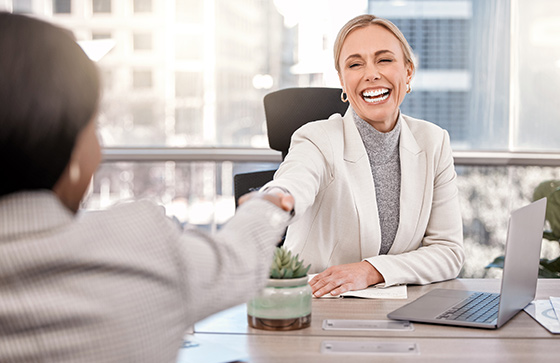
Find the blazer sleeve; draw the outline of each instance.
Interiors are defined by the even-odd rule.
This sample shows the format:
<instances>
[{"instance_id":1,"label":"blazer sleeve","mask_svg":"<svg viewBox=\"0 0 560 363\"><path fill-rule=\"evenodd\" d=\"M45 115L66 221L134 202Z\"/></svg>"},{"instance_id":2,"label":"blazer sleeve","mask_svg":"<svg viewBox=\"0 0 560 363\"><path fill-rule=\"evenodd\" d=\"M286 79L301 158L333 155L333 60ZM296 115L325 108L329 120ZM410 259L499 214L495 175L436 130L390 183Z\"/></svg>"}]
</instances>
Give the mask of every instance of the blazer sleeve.
<instances>
[{"instance_id":1,"label":"blazer sleeve","mask_svg":"<svg viewBox=\"0 0 560 363\"><path fill-rule=\"evenodd\" d=\"M183 295L183 304L189 309L188 319L193 323L214 313L249 300L265 285L273 255L273 251L280 240L291 216L266 200L250 200L239 207L234 216L213 236L194 230L184 232L171 242L175 249L175 261Z\"/></svg>"},{"instance_id":2,"label":"blazer sleeve","mask_svg":"<svg viewBox=\"0 0 560 363\"><path fill-rule=\"evenodd\" d=\"M391 255L380 255L366 259L384 276L386 286L398 284L425 284L455 278L460 273L464 260L462 222L459 205L456 175L448 133L444 131L439 159L434 162L435 168L430 214L419 248L399 254Z\"/></svg>"},{"instance_id":3,"label":"blazer sleeve","mask_svg":"<svg viewBox=\"0 0 560 363\"><path fill-rule=\"evenodd\" d=\"M327 187L333 181L333 148L332 144L334 139L328 131L323 127L324 121L318 121L304 125L293 134L289 151L285 159L281 164L272 181L263 186L262 191L276 187L280 187L287 190L294 198L295 202L293 223L313 204L320 190Z\"/></svg>"}]
</instances>

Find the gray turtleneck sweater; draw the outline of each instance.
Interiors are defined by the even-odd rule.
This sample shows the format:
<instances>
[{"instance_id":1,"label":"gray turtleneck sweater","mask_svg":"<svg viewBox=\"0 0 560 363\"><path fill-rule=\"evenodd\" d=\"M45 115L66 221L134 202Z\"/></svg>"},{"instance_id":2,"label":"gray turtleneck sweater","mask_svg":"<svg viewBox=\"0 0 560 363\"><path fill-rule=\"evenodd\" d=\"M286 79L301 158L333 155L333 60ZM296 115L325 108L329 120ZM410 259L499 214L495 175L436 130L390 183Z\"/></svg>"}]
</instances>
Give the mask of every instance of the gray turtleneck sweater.
<instances>
[{"instance_id":1,"label":"gray turtleneck sweater","mask_svg":"<svg viewBox=\"0 0 560 363\"><path fill-rule=\"evenodd\" d=\"M399 224L401 175L399 149L399 143L401 127L401 123L398 119L394 129L386 133L380 132L353 112L354 120L365 146L369 159L374 183L378 209L381 233L381 241L380 254L387 254L393 243Z\"/></svg>"}]
</instances>

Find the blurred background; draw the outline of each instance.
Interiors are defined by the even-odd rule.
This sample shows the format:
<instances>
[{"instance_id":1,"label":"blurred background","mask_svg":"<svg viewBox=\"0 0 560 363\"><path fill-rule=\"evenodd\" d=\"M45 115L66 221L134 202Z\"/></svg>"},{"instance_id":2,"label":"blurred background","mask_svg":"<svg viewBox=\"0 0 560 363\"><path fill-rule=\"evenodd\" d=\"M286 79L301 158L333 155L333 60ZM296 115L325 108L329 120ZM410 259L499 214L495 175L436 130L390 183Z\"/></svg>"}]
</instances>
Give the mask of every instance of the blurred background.
<instances>
[{"instance_id":1,"label":"blurred background","mask_svg":"<svg viewBox=\"0 0 560 363\"><path fill-rule=\"evenodd\" d=\"M98 121L105 159L94 178L83 208L100 209L130 198L149 198L165 206L168 213L186 225L215 231L234 214L233 177L235 173L276 168L282 157L268 147L263 102L264 94L283 88L313 86L339 87L332 54L333 42L340 27L351 18L365 12L388 18L402 30L419 60L412 93L407 95L401 108L403 113L435 123L449 131L454 152L463 217L467 258L462 277L495 277L501 272L483 268L503 252L509 212L531 201L534 188L545 180L560 179L560 34L560 2L552 0L344 0L0 0L0 9L39 17L71 29L88 55L97 61L103 79L103 97ZM543 258L559 256L558 243L543 242Z\"/></svg>"}]
</instances>

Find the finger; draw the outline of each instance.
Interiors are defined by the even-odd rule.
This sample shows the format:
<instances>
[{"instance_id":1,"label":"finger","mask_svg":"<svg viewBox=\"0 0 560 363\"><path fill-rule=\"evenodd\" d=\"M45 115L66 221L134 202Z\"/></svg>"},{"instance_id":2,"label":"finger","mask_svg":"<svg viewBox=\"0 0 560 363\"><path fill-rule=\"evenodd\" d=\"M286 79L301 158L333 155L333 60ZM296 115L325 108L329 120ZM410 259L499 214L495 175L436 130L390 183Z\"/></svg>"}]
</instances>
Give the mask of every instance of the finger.
<instances>
[{"instance_id":1,"label":"finger","mask_svg":"<svg viewBox=\"0 0 560 363\"><path fill-rule=\"evenodd\" d=\"M286 195L286 194L281 197L281 203L282 207L284 210L289 212L293 210L295 202L293 196L291 195Z\"/></svg>"},{"instance_id":2,"label":"finger","mask_svg":"<svg viewBox=\"0 0 560 363\"><path fill-rule=\"evenodd\" d=\"M314 276L309 282L311 285L315 285L316 284L322 280L323 280L323 275L322 273Z\"/></svg>"},{"instance_id":3,"label":"finger","mask_svg":"<svg viewBox=\"0 0 560 363\"><path fill-rule=\"evenodd\" d=\"M339 283L335 281L330 281L327 283L322 287L318 289L314 292L314 296L319 297L320 297L328 293L330 293L339 286Z\"/></svg>"},{"instance_id":4,"label":"finger","mask_svg":"<svg viewBox=\"0 0 560 363\"><path fill-rule=\"evenodd\" d=\"M352 290L352 288L351 284L342 284L342 285L331 291L330 294L334 296L337 296L346 292Z\"/></svg>"},{"instance_id":5,"label":"finger","mask_svg":"<svg viewBox=\"0 0 560 363\"><path fill-rule=\"evenodd\" d=\"M327 283L329 279L330 273L326 270L314 276L309 282L310 286L316 290L322 287Z\"/></svg>"},{"instance_id":6,"label":"finger","mask_svg":"<svg viewBox=\"0 0 560 363\"><path fill-rule=\"evenodd\" d=\"M320 289L325 286L325 282L321 280L318 280L312 283L310 281L310 285L312 289L312 293L314 293Z\"/></svg>"},{"instance_id":7,"label":"finger","mask_svg":"<svg viewBox=\"0 0 560 363\"><path fill-rule=\"evenodd\" d=\"M240 205L246 202L254 197L256 192L251 192L243 195L238 199L238 204Z\"/></svg>"}]
</instances>

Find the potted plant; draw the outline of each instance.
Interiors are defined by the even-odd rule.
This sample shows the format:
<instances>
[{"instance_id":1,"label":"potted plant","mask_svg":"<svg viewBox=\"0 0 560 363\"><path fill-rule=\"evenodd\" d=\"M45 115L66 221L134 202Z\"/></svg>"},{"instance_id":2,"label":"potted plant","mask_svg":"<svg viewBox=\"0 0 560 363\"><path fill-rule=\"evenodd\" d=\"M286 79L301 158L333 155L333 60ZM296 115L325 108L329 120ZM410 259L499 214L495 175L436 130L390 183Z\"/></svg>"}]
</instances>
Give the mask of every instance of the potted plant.
<instances>
[{"instance_id":1,"label":"potted plant","mask_svg":"<svg viewBox=\"0 0 560 363\"><path fill-rule=\"evenodd\" d=\"M307 273L311 265L304 267L303 260L299 260L299 255L292 256L291 252L284 247L277 247L274 254L273 262L270 269L270 275L266 286L257 296L247 303L248 325L254 328L268 330L292 330L305 328L311 325L311 303L312 297L311 288L308 283Z\"/></svg>"}]
</instances>

